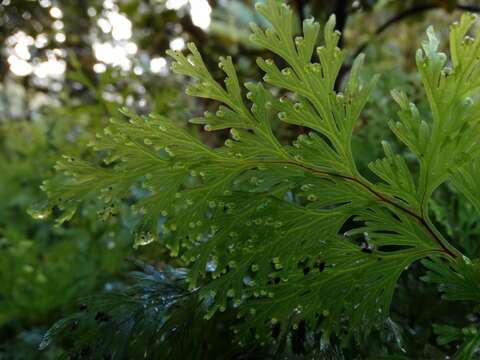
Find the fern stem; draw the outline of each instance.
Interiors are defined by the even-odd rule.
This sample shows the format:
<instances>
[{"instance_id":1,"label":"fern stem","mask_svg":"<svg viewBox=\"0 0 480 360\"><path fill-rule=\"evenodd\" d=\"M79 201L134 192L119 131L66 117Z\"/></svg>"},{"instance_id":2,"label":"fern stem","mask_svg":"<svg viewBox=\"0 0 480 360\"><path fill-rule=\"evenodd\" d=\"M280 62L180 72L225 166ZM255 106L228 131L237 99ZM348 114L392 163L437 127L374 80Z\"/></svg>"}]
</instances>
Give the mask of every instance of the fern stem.
<instances>
[{"instance_id":1,"label":"fern stem","mask_svg":"<svg viewBox=\"0 0 480 360\"><path fill-rule=\"evenodd\" d=\"M434 228L427 219L411 210L397 203L396 201L372 188L369 184L362 180L355 177L326 171L322 170L290 160L284 161L266 160L261 162L264 164L275 164L295 166L311 173L317 174L326 177L334 177L339 178L356 183L368 191L376 197L378 201L388 204L405 213L413 218L422 225L431 237L440 247L442 252L454 259L458 256L458 251L452 250L444 241L441 236Z\"/></svg>"}]
</instances>

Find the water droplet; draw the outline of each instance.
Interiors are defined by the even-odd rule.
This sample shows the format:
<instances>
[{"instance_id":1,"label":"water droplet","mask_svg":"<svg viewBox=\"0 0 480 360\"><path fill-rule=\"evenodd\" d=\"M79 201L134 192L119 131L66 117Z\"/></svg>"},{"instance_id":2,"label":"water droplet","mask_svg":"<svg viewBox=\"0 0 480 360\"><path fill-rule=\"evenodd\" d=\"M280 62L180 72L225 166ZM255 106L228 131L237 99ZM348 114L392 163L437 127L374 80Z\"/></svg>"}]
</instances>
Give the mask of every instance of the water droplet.
<instances>
[{"instance_id":1,"label":"water droplet","mask_svg":"<svg viewBox=\"0 0 480 360\"><path fill-rule=\"evenodd\" d=\"M244 284L244 285L249 286L253 286L255 285L255 281L249 276L245 276L245 278L244 276L242 280Z\"/></svg>"},{"instance_id":2,"label":"water droplet","mask_svg":"<svg viewBox=\"0 0 480 360\"><path fill-rule=\"evenodd\" d=\"M447 66L448 67L445 67L442 71L445 76L447 76L451 75L453 71L452 68Z\"/></svg>"},{"instance_id":3,"label":"water droplet","mask_svg":"<svg viewBox=\"0 0 480 360\"><path fill-rule=\"evenodd\" d=\"M253 220L253 223L257 225L261 225L263 223L263 219L261 218L257 218Z\"/></svg>"},{"instance_id":4,"label":"water droplet","mask_svg":"<svg viewBox=\"0 0 480 360\"><path fill-rule=\"evenodd\" d=\"M298 46L302 45L304 42L304 38L300 36L299 36L295 38L295 44Z\"/></svg>"},{"instance_id":5,"label":"water droplet","mask_svg":"<svg viewBox=\"0 0 480 360\"><path fill-rule=\"evenodd\" d=\"M467 35L467 36L464 37L464 41L466 45L467 43L467 45L473 43L475 39L472 37Z\"/></svg>"},{"instance_id":6,"label":"water droplet","mask_svg":"<svg viewBox=\"0 0 480 360\"><path fill-rule=\"evenodd\" d=\"M314 186L311 184L304 184L301 186L301 190L304 191L308 191Z\"/></svg>"},{"instance_id":7,"label":"water droplet","mask_svg":"<svg viewBox=\"0 0 480 360\"><path fill-rule=\"evenodd\" d=\"M317 63L313 63L311 67L314 72L316 73L320 73L321 71L321 65Z\"/></svg>"},{"instance_id":8,"label":"water droplet","mask_svg":"<svg viewBox=\"0 0 480 360\"><path fill-rule=\"evenodd\" d=\"M464 99L464 103L466 106L470 106L474 104L472 103L474 103L472 98L471 97L467 97Z\"/></svg>"},{"instance_id":9,"label":"water droplet","mask_svg":"<svg viewBox=\"0 0 480 360\"><path fill-rule=\"evenodd\" d=\"M134 248L138 248L140 246L144 246L149 244L156 240L155 236L149 231L139 231L135 233L134 242Z\"/></svg>"},{"instance_id":10,"label":"water droplet","mask_svg":"<svg viewBox=\"0 0 480 360\"><path fill-rule=\"evenodd\" d=\"M165 147L164 149L167 154L172 157L176 156L175 155L175 154L169 147Z\"/></svg>"},{"instance_id":11,"label":"water droplet","mask_svg":"<svg viewBox=\"0 0 480 360\"><path fill-rule=\"evenodd\" d=\"M206 272L215 272L217 268L217 262L215 260L211 260L207 262L205 269Z\"/></svg>"},{"instance_id":12,"label":"water droplet","mask_svg":"<svg viewBox=\"0 0 480 360\"><path fill-rule=\"evenodd\" d=\"M32 208L28 209L28 214L33 218L39 220L46 219L51 213L51 208L44 204L42 205L33 206Z\"/></svg>"},{"instance_id":13,"label":"water droplet","mask_svg":"<svg viewBox=\"0 0 480 360\"><path fill-rule=\"evenodd\" d=\"M214 207L215 209L216 205L215 201L209 201L208 204L209 207L213 209Z\"/></svg>"},{"instance_id":14,"label":"water droplet","mask_svg":"<svg viewBox=\"0 0 480 360\"><path fill-rule=\"evenodd\" d=\"M237 141L241 140L240 139L240 132L236 129L231 129L230 132L232 136L233 139Z\"/></svg>"},{"instance_id":15,"label":"water droplet","mask_svg":"<svg viewBox=\"0 0 480 360\"><path fill-rule=\"evenodd\" d=\"M299 304L298 306L297 304L297 308L296 306L293 311L295 312L293 313L300 314L301 314L303 310L303 306Z\"/></svg>"}]
</instances>

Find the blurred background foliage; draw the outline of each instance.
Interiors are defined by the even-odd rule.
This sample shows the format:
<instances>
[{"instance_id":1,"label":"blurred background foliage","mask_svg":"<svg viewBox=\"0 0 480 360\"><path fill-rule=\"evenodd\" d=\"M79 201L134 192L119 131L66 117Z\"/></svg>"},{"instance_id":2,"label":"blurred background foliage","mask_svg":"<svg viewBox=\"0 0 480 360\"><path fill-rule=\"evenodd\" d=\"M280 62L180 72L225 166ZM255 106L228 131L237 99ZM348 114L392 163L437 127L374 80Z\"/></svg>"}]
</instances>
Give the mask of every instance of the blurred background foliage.
<instances>
[{"instance_id":1,"label":"blurred background foliage","mask_svg":"<svg viewBox=\"0 0 480 360\"><path fill-rule=\"evenodd\" d=\"M19 359L96 358L80 351L72 355L68 339L40 352L38 348L44 333L56 320L75 311L85 298L98 293L111 294L115 291L136 288L125 274L140 265L124 260L134 257L153 265L137 280L141 284L159 275L158 271L183 265L170 259L160 245L152 244L134 249L131 229L141 215L128 213L127 208L103 209L93 202L84 206L80 216L61 227L55 226L37 206L45 199L39 188L43 179L53 176L53 164L64 153L86 158L94 156L86 145L123 106L140 113L159 112L187 125L187 120L216 105L184 96L185 80L171 74L165 52L168 48L182 50L190 40L197 43L210 69L215 71L219 55L232 54L242 82L261 77L254 60L264 52L248 42L249 22L264 22L254 11L254 0L0 0L0 359ZM445 41L449 25L464 11L480 12L480 2L463 0L335 0L327 1L291 0L290 5L296 10L297 22L313 16L323 23L332 12L337 16L337 28L343 33L342 44L348 55L337 84L339 89L354 57L362 51L367 55L366 78L378 72L382 76L355 131L354 146L362 170L366 170L366 164L380 155L379 141L385 139L402 151L388 130L387 121L396 117L396 108L390 96L392 88L403 88L426 115L426 106L415 69L414 56L427 26L433 24ZM434 286L417 278L426 272L419 263L403 274L392 307L392 320L373 337L342 351L297 330L282 350L285 358L376 358L380 355L399 354L389 358L443 359L457 352L463 341L479 341L476 330L479 320L479 310L472 304L454 305L440 299L440 294ZM270 349L252 344L248 352L230 347L231 336L225 330L233 320L227 313L200 326L194 298L177 315L179 321L191 320L192 326L186 327L182 346L188 346L192 358L264 358L273 353ZM445 186L437 192L431 206L433 219L450 237L463 239L457 246L469 256L480 257L480 225L468 203ZM207 134L193 127L192 131L213 147L223 142L225 134ZM305 130L277 124L277 133L286 142ZM163 280L153 284L152 293L165 291ZM170 348L170 357L178 356L179 348ZM102 215L113 210L118 216L111 218ZM122 301L108 302L113 308ZM141 196L140 189L131 196Z\"/></svg>"}]
</instances>

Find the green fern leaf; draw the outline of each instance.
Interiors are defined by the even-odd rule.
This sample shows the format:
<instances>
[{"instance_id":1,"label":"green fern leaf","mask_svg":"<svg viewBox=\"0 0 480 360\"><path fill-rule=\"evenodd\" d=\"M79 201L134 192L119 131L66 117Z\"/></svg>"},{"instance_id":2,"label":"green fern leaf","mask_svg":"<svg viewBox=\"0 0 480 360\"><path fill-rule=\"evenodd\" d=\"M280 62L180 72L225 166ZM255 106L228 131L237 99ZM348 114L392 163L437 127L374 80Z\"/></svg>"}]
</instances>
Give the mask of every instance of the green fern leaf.
<instances>
[{"instance_id":1,"label":"green fern leaf","mask_svg":"<svg viewBox=\"0 0 480 360\"><path fill-rule=\"evenodd\" d=\"M258 65L265 73L263 83L240 85L231 58L221 58L219 65L226 75L224 84L217 82L208 71L197 48L189 43L189 55L171 51L173 72L194 78L186 93L220 102L218 111L193 119L193 123L204 124L206 130L231 129L231 136L222 148L209 148L173 121L158 115L143 118L125 112L125 119L115 119L93 145L105 161L99 165L73 160L60 162L57 168L66 175L61 181L47 181L44 186L51 199L51 204L67 212L60 220L68 219L83 199L99 195L109 207L140 187L146 191L133 206L143 214L137 230L137 245L158 239L189 267L188 280L191 289L197 289L206 310L206 319L229 308L235 309L241 319L236 329L241 343L249 337L270 341L273 328L284 333L303 321L326 338L331 334L359 334L386 320L398 277L411 263L424 258L442 258L455 265L462 256L434 227L428 216L428 200L437 187L451 178L468 197L474 199L474 181L461 182L456 178L465 171L473 176L472 161L478 154L479 104L468 100L478 92L478 40L463 39L474 18L466 15L451 31L452 70L445 69L446 55L437 51L439 44L432 29L417 56L417 62L431 109L431 122L400 91L392 94L400 106L399 121L390 123L392 130L418 159L420 174L416 180L405 159L384 143L385 158L372 162L370 168L380 181L368 181L357 169L351 147L352 134L357 120L375 83L375 78L364 84L360 79L363 55L356 60L343 92L335 92L334 87L344 56L337 46L339 37L333 16L324 27L324 46L315 48L320 26L309 19L303 23L303 37L294 38L291 9L273 0L256 6L271 26L265 29L252 25L252 41L278 55L288 64L281 70L272 60L258 59ZM300 136L290 145L280 144L270 125L275 116L287 123L308 127L312 132ZM278 88L287 94L280 99L273 95L270 86Z\"/></svg>"}]
</instances>

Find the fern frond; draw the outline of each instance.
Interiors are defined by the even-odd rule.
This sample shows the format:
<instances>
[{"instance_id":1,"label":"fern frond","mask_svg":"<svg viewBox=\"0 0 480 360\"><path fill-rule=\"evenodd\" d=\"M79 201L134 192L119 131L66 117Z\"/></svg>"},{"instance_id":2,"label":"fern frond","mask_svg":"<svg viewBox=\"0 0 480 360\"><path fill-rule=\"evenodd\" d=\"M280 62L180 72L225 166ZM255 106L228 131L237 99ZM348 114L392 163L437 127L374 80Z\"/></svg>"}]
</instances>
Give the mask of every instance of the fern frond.
<instances>
[{"instance_id":1,"label":"fern frond","mask_svg":"<svg viewBox=\"0 0 480 360\"><path fill-rule=\"evenodd\" d=\"M443 293L443 297L448 300L465 301L478 301L480 294L480 264L477 262L472 262L466 258L462 258L453 264L446 264L439 259L429 260L423 260L422 262L429 271L423 280L438 284L439 290Z\"/></svg>"},{"instance_id":2,"label":"fern frond","mask_svg":"<svg viewBox=\"0 0 480 360\"><path fill-rule=\"evenodd\" d=\"M136 359L140 358L157 359L177 359L183 357L186 353L194 359L209 350L205 342L207 334L217 332L196 313L199 299L185 288L185 270L169 268L159 271L153 267L138 263L140 270L130 273L130 285L123 289L84 299L78 312L57 322L44 336L40 346L41 351L46 348L53 342L60 343L73 343L64 358L82 357L96 359ZM226 355L228 350L224 349Z\"/></svg>"},{"instance_id":3,"label":"fern frond","mask_svg":"<svg viewBox=\"0 0 480 360\"><path fill-rule=\"evenodd\" d=\"M480 52L479 40L466 35L476 19L474 15L464 14L459 22L452 25L450 33L450 51L452 58L452 67L447 66L447 55L438 51L439 43L432 27L427 30L427 40L422 43L423 50L418 50L416 58L418 70L421 76L431 111L431 121L424 121L413 103L409 103L405 95L397 92L394 96L400 106L400 122L390 122L391 129L409 148L418 158L420 165L420 173L418 183L418 196L422 210L425 214L428 199L436 188L448 179L451 174L478 157L480 146L478 139L480 128L480 104L472 100L480 90L478 76L480 69L478 59Z\"/></svg>"},{"instance_id":4,"label":"fern frond","mask_svg":"<svg viewBox=\"0 0 480 360\"><path fill-rule=\"evenodd\" d=\"M61 162L58 167L66 176L61 182L46 181L45 186L53 205L66 210L68 220L83 197L100 196L108 206L140 186L145 189L144 196L133 205L145 215L137 229L139 245L158 239L189 266L188 281L191 289L197 289L208 318L231 307L241 318L236 330L241 342L249 337L271 340L272 328L284 333L302 321L323 335L367 332L376 324L386 319L398 277L411 263L426 257L441 257L453 263L462 256L432 224L428 217L428 200L434 190L460 168L469 171L467 165L478 152L478 104L469 102L468 97L477 93L477 43L462 40L473 19L467 15L451 32L452 72L445 71L446 56L437 51L438 42L432 30L416 58L432 112L432 120L428 122L401 92L393 94L400 106L400 122L391 123L392 130L418 158L420 169L418 182L404 159L384 143L385 158L372 163L369 168L382 180L374 184L357 171L351 147L353 129L375 83L375 78L365 84L359 80L363 56L357 59L343 92L335 92L334 87L344 55L337 47L339 35L332 17L324 28L324 46L315 49L320 26L309 20L303 23L303 37L293 38L292 10L276 1L270 0L256 7L272 26L264 30L252 25L252 40L281 57L289 65L281 71L272 60L258 59L258 65L265 73L264 82L287 94L279 100L263 83L240 85L231 58L221 58L220 65L226 76L224 84L217 82L208 71L197 48L189 43L189 55L171 51L173 71L195 79L187 91L190 95L215 100L220 103L218 111L192 121L204 125L206 130L231 129L231 136L221 148L211 149L171 120L158 115L143 117L125 113L128 120L116 118L94 144L105 163L99 166L76 161ZM307 126L312 132L300 136L290 145L282 145L272 132L271 121L276 116L286 123Z\"/></svg>"}]
</instances>

